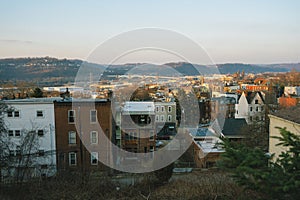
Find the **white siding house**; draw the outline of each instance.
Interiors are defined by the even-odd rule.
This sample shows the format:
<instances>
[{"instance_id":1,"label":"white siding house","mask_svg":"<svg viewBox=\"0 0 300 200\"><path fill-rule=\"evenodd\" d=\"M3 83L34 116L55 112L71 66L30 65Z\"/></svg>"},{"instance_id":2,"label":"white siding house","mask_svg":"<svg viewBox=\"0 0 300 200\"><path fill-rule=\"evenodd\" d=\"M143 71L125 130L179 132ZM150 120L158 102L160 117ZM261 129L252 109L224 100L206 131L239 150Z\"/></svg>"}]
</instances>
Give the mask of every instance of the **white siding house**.
<instances>
[{"instance_id":1,"label":"white siding house","mask_svg":"<svg viewBox=\"0 0 300 200\"><path fill-rule=\"evenodd\" d=\"M4 116L4 121L7 131L7 144L9 144L9 155L11 158L11 162L9 163L9 167L2 169L1 175L5 178L9 178L18 176L22 176L22 179L41 176L46 177L54 175L56 172L55 138L54 106L53 101L59 98L33 98L31 99L26 99L8 100L4 101L10 108ZM23 169L22 173L20 169Z\"/></svg>"},{"instance_id":2,"label":"white siding house","mask_svg":"<svg viewBox=\"0 0 300 200\"><path fill-rule=\"evenodd\" d=\"M254 121L264 121L265 106L264 102L264 98L261 92L249 92L247 93L243 92L239 99L237 104L235 106L236 113L235 114L235 118L239 119L240 118L244 118L248 124L253 122Z\"/></svg>"}]
</instances>

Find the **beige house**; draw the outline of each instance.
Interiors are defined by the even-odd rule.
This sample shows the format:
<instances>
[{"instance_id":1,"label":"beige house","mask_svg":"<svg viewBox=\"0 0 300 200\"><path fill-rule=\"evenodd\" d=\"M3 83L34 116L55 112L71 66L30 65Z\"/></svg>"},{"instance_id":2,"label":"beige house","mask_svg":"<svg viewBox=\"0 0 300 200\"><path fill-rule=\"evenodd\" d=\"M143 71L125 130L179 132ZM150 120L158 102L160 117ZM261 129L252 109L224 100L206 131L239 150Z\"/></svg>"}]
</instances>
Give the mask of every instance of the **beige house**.
<instances>
[{"instance_id":1,"label":"beige house","mask_svg":"<svg viewBox=\"0 0 300 200\"><path fill-rule=\"evenodd\" d=\"M288 149L286 147L278 146L275 145L279 143L279 140L271 137L273 136L280 136L280 132L278 128L275 127L285 128L289 131L295 134L300 135L300 115L299 117L300 111L300 106L295 106L297 107L293 107L286 109L281 110L275 113L269 115L270 121L270 132L269 147L269 151L271 154L275 154L274 159L278 158L281 152L285 151Z\"/></svg>"}]
</instances>

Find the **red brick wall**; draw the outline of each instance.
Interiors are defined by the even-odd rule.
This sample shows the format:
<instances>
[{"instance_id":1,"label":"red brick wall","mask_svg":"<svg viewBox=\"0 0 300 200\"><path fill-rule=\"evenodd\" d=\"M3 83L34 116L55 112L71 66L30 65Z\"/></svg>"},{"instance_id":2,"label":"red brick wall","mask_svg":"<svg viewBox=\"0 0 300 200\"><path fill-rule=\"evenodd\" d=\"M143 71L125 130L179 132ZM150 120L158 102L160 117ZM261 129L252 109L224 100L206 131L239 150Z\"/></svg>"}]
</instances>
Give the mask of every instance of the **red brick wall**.
<instances>
[{"instance_id":1,"label":"red brick wall","mask_svg":"<svg viewBox=\"0 0 300 200\"><path fill-rule=\"evenodd\" d=\"M70 169L79 170L90 170L105 169L104 165L98 161L98 165L91 165L91 160L89 151L87 149L98 152L99 158L106 159L111 159L110 151L111 153L110 145L105 143L104 145L101 144L103 140L104 135L111 140L112 138L112 125L111 102L81 102L78 104L74 103L72 109L72 102L54 102L55 114L56 143L57 162L57 166L58 170ZM69 166L69 152L76 152L77 156L77 166ZM90 131L98 131L98 144L90 144ZM74 124L70 124L68 121L68 110L75 110L76 119ZM97 118L99 123L90 123L90 110L95 110L93 109L97 110ZM76 138L76 144L69 144L69 138L68 131L74 131L77 133ZM84 138L85 142L81 142L80 137ZM104 132L104 134L100 134Z\"/></svg>"}]
</instances>

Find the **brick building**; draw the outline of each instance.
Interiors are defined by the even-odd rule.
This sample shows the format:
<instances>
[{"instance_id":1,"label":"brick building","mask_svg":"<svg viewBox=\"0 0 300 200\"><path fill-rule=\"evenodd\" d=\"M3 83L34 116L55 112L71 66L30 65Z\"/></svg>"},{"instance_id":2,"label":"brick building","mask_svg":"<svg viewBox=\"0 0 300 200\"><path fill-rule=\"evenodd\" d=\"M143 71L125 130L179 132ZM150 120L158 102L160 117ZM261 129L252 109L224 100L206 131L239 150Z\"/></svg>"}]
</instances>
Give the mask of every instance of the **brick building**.
<instances>
[{"instance_id":1,"label":"brick building","mask_svg":"<svg viewBox=\"0 0 300 200\"><path fill-rule=\"evenodd\" d=\"M66 100L54 101L55 117L56 144L57 166L58 171L69 170L80 170L83 172L97 170L104 170L106 167L99 160L109 163L112 163L111 146L111 141L113 140L112 133L112 125L111 102L105 99L87 100L80 100L64 99Z\"/></svg>"}]
</instances>

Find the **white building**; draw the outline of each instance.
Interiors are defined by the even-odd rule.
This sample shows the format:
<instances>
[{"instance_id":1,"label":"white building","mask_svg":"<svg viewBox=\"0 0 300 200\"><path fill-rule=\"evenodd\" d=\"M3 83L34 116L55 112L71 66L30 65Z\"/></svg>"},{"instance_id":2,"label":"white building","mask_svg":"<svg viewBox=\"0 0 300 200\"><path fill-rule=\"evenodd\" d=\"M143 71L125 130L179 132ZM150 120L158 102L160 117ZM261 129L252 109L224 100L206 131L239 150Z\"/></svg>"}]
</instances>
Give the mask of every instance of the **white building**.
<instances>
[{"instance_id":1,"label":"white building","mask_svg":"<svg viewBox=\"0 0 300 200\"><path fill-rule=\"evenodd\" d=\"M295 86L289 87L291 86L285 86L284 89L284 93L286 96L293 95L300 96L300 88L299 86Z\"/></svg>"},{"instance_id":2,"label":"white building","mask_svg":"<svg viewBox=\"0 0 300 200\"><path fill-rule=\"evenodd\" d=\"M1 175L5 178L20 176L23 176L23 179L34 177L47 176L53 176L56 172L55 138L54 106L53 101L60 98L34 98L30 99L25 99L9 100L3 101L10 107L4 118L4 122L6 125L7 133L7 144L9 144L9 156L11 160L8 167L2 169Z\"/></svg>"},{"instance_id":3,"label":"white building","mask_svg":"<svg viewBox=\"0 0 300 200\"><path fill-rule=\"evenodd\" d=\"M176 103L174 102L154 102L155 106L155 117L156 129L158 136L164 138L164 136L170 137L168 136L172 135L175 135L176 131L177 122L176 115Z\"/></svg>"},{"instance_id":4,"label":"white building","mask_svg":"<svg viewBox=\"0 0 300 200\"><path fill-rule=\"evenodd\" d=\"M236 113L235 114L235 118L244 118L248 124L253 122L254 121L264 121L265 119L265 109L264 98L261 92L247 92L246 94L244 91L238 100L238 102L235 106Z\"/></svg>"}]
</instances>

